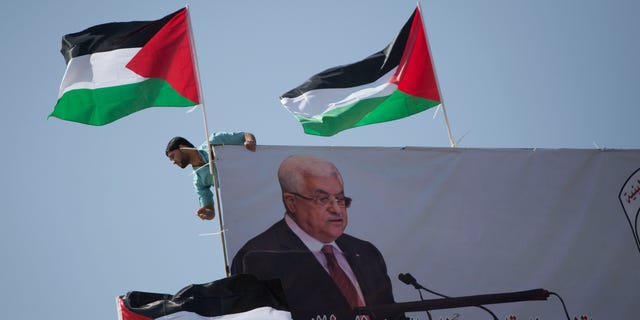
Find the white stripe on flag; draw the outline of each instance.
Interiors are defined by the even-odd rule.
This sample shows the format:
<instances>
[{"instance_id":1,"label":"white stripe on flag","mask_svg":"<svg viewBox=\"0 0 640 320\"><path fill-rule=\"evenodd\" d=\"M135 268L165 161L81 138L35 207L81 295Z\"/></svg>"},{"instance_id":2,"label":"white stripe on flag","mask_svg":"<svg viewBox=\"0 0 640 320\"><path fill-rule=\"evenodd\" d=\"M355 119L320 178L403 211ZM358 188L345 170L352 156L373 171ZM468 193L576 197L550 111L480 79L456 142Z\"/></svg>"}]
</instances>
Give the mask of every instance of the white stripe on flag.
<instances>
[{"instance_id":1,"label":"white stripe on flag","mask_svg":"<svg viewBox=\"0 0 640 320\"><path fill-rule=\"evenodd\" d=\"M111 87L140 82L146 80L147 78L142 77L125 67L128 62L136 55L141 48L129 48L125 49L119 49L107 52L103 52L85 55L73 58L68 63L60 88L58 99L66 92L77 89L95 89L107 87Z\"/></svg>"},{"instance_id":2,"label":"white stripe on flag","mask_svg":"<svg viewBox=\"0 0 640 320\"><path fill-rule=\"evenodd\" d=\"M346 88L338 88L310 90L295 98L282 98L281 101L284 107L292 113L301 115L308 118L322 114L328 111L352 104L359 100L378 97L387 96L397 90L397 85L387 82L396 71L396 67L374 82L356 87Z\"/></svg>"},{"instance_id":3,"label":"white stripe on flag","mask_svg":"<svg viewBox=\"0 0 640 320\"><path fill-rule=\"evenodd\" d=\"M290 312L274 309L270 307L262 307L254 309L245 312L212 317L205 317L192 312L182 311L157 318L155 320L292 320Z\"/></svg>"}]
</instances>

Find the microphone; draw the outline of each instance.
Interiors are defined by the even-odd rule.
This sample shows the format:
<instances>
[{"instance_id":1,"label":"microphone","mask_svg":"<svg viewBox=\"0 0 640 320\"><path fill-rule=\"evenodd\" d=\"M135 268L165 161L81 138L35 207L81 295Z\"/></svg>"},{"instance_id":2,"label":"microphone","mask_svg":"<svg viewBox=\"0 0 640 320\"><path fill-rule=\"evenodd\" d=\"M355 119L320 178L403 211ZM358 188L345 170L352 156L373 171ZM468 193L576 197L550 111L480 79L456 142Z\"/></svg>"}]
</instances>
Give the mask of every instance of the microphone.
<instances>
[{"instance_id":1,"label":"microphone","mask_svg":"<svg viewBox=\"0 0 640 320\"><path fill-rule=\"evenodd\" d=\"M423 289L422 286L417 283L417 281L411 274L407 273L401 273L398 275L398 279L404 283L408 285L412 285L415 289Z\"/></svg>"},{"instance_id":2,"label":"microphone","mask_svg":"<svg viewBox=\"0 0 640 320\"><path fill-rule=\"evenodd\" d=\"M407 273L400 273L398 276L399 280L400 280L406 284L411 285L413 285L416 290L418 290L419 295L421 301L424 301L423 294L422 296L422 291L420 291L421 287L417 282L417 281L411 274ZM428 310L426 311L429 320L433 320L431 314Z\"/></svg>"},{"instance_id":3,"label":"microphone","mask_svg":"<svg viewBox=\"0 0 640 320\"><path fill-rule=\"evenodd\" d=\"M430 290L418 283L416 279L409 273L401 273L397 276L399 280L408 285L412 285L415 289L420 290L424 290L432 294L439 296L443 298L452 298L450 297ZM494 320L500 320L492 311L485 307L480 305L476 307L483 309L491 315ZM420 296L423 301L422 295Z\"/></svg>"}]
</instances>

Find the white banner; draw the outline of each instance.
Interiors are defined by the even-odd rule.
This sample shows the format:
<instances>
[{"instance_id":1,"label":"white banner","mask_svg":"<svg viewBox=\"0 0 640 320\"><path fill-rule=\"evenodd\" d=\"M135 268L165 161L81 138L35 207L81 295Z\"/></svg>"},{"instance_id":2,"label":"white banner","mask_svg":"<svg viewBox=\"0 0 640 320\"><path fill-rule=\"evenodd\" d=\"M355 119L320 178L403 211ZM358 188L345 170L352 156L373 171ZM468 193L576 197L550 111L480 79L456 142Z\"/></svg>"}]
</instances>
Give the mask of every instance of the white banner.
<instances>
[{"instance_id":1,"label":"white banner","mask_svg":"<svg viewBox=\"0 0 640 320\"><path fill-rule=\"evenodd\" d=\"M411 273L424 287L441 294L453 297L518 291L541 288L558 294L565 301L571 319L585 315L589 319L637 319L640 315L640 252L637 234L640 182L640 150L504 149L328 147L261 146L256 153L250 153L237 146L225 146L216 148L229 262L246 241L263 231L285 215L276 173L281 161L291 154L312 154L333 162L342 173L346 195L353 198L346 233L371 242L380 250L385 258L396 302L419 301L420 297L416 290L398 280L398 273ZM501 319L566 319L560 299L552 294L546 301L532 301L485 305ZM432 319L491 319L491 315L479 307L433 310ZM428 319L425 311L407 314L413 318ZM424 292L424 299L437 299L436 295Z\"/></svg>"}]
</instances>

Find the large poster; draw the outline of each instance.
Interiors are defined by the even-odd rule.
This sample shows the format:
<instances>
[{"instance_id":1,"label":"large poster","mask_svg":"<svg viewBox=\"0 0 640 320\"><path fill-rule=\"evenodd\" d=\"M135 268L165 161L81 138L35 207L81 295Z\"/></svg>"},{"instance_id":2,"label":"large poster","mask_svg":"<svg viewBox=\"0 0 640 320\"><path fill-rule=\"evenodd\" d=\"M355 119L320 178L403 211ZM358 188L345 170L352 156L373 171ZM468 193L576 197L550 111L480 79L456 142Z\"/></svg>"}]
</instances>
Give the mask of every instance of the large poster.
<instances>
[{"instance_id":1,"label":"large poster","mask_svg":"<svg viewBox=\"0 0 640 320\"><path fill-rule=\"evenodd\" d=\"M636 319L640 313L640 250L637 233L640 184L640 150L504 149L327 147L261 146L256 153L246 153L241 147L225 146L216 149L229 262L247 241L283 218L285 211L277 175L278 166L288 156L296 154L314 155L333 162L342 175L345 195L353 199L348 211L348 224L345 233L371 242L384 256L396 303L421 300L419 291L397 279L400 273L409 273L423 286L438 294L453 297L510 292L541 288L557 294L544 301L527 301L485 305L488 310L502 319L564 319L563 300L571 318L585 316L589 319ZM492 319L488 311L477 306L410 313L406 316L417 319ZM423 291L423 299L441 298L435 294Z\"/></svg>"}]
</instances>

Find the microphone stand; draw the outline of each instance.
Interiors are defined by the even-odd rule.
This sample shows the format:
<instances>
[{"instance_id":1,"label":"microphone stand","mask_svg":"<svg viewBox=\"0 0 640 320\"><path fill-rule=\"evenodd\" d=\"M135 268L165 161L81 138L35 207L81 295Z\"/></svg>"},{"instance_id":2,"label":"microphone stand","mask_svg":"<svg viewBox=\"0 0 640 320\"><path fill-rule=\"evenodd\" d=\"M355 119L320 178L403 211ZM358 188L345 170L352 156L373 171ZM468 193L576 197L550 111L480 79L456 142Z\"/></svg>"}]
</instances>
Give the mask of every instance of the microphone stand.
<instances>
[{"instance_id":1,"label":"microphone stand","mask_svg":"<svg viewBox=\"0 0 640 320\"><path fill-rule=\"evenodd\" d=\"M430 293L443 298L451 298L451 297L438 293L427 288L418 283L416 279L412 275L408 273L401 273L397 276L399 280L406 284L411 285L420 292L419 290L424 290ZM494 320L500 320L491 310L481 305L476 306L482 309L490 314ZM426 310L430 320L431 316L428 310ZM420 297L423 302L423 300L421 292Z\"/></svg>"},{"instance_id":2,"label":"microphone stand","mask_svg":"<svg viewBox=\"0 0 640 320\"><path fill-rule=\"evenodd\" d=\"M398 277L400 280L406 284L413 285L416 290L418 291L419 295L421 301L425 301L422 294L421 287L417 282L411 275L407 273L407 274L400 273ZM427 314L429 320L433 320L429 310L424 310ZM408 280L407 276L414 280L412 283L404 282ZM429 292L431 291L427 290L425 291Z\"/></svg>"}]
</instances>

